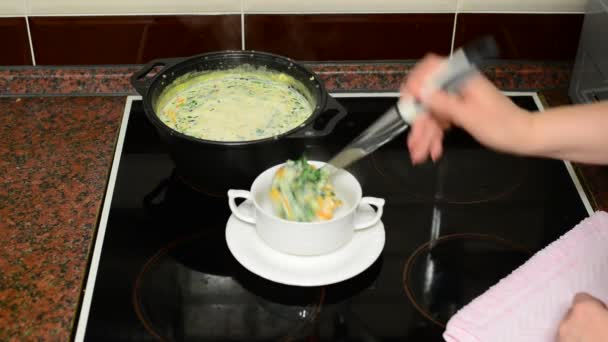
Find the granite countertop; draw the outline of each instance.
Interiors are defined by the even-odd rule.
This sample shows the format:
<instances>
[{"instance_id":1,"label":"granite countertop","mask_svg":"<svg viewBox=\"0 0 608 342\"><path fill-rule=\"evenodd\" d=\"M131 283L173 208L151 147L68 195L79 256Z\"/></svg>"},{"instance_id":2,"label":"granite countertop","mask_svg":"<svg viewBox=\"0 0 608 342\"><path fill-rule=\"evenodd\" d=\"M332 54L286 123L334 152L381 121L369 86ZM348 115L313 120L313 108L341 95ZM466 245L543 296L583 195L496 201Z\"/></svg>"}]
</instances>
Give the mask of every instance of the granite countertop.
<instances>
[{"instance_id":1,"label":"granite countertop","mask_svg":"<svg viewBox=\"0 0 608 342\"><path fill-rule=\"evenodd\" d=\"M126 96L134 93L128 78L139 66L93 67L21 67L0 69L0 175L0 340L69 340L73 335L94 237L113 156ZM484 72L503 90L538 90L546 106L556 106L568 103L567 93L570 65L551 63L525 63L503 62L485 68ZM307 64L319 75L330 91L396 91L402 79L411 68L412 63L387 62L364 64L345 63ZM608 168L591 166L575 165L595 209L608 210Z\"/></svg>"}]
</instances>

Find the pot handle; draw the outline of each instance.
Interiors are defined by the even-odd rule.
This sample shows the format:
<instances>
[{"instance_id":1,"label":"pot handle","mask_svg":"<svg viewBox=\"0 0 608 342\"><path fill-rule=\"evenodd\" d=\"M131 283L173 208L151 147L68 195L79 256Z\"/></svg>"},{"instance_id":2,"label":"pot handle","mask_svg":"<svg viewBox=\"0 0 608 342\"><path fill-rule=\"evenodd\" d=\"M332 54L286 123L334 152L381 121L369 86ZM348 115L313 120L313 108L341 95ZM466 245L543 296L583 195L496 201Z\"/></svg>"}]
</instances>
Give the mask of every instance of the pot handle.
<instances>
[{"instance_id":1,"label":"pot handle","mask_svg":"<svg viewBox=\"0 0 608 342\"><path fill-rule=\"evenodd\" d=\"M336 99L329 95L327 95L327 101L325 107L317 118L303 130L289 135L290 138L310 138L323 137L328 135L333 132L336 125L347 115L347 111ZM314 127L316 122L328 111L335 111L337 112L325 125L322 129L318 130Z\"/></svg>"},{"instance_id":2,"label":"pot handle","mask_svg":"<svg viewBox=\"0 0 608 342\"><path fill-rule=\"evenodd\" d=\"M363 197L360 202L359 206L364 204L371 205L375 206L377 209L373 217L362 222L357 222L354 229L359 230L371 227L379 222L383 214L383 207L385 203L385 200L381 198L369 197Z\"/></svg>"},{"instance_id":3,"label":"pot handle","mask_svg":"<svg viewBox=\"0 0 608 342\"><path fill-rule=\"evenodd\" d=\"M150 85L156 76L162 72L167 68L172 66L183 60L183 58L168 58L166 59L156 59L151 61L145 65L139 70L132 75L130 79L131 83L138 93L144 96ZM148 73L158 66L164 67L154 76L150 77L146 77Z\"/></svg>"},{"instance_id":4,"label":"pot handle","mask_svg":"<svg viewBox=\"0 0 608 342\"><path fill-rule=\"evenodd\" d=\"M243 198L247 200L251 199L251 194L249 191L241 190L232 190L232 189L228 191L229 206L233 214L239 219L247 223L254 224L256 223L255 216L247 213L243 212L241 208L236 205L235 198Z\"/></svg>"}]
</instances>

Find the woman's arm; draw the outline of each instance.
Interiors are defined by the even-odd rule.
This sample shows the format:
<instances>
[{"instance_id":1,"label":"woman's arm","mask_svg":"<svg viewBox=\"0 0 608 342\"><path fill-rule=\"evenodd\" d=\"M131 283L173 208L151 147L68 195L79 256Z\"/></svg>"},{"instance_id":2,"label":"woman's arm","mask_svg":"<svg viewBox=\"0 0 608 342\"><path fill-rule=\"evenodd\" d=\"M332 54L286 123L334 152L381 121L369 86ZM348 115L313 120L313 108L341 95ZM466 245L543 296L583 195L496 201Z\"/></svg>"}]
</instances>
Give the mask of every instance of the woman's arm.
<instances>
[{"instance_id":1,"label":"woman's arm","mask_svg":"<svg viewBox=\"0 0 608 342\"><path fill-rule=\"evenodd\" d=\"M608 102L558 107L532 116L530 136L530 145L523 151L527 154L593 164L608 164Z\"/></svg>"},{"instance_id":2,"label":"woman's arm","mask_svg":"<svg viewBox=\"0 0 608 342\"><path fill-rule=\"evenodd\" d=\"M596 163L608 164L608 103L566 106L552 109L539 113L531 113L518 107L481 74L475 76L464 83L459 94L454 94L438 91L423 97L425 78L439 66L444 59L436 56L428 56L412 72L402 87L402 96L413 96L421 100L428 109L428 113L415 119L407 142L413 163L423 162L430 155L434 161L441 156L442 148L443 131L453 125L462 128L482 144L496 150L516 154L556 158L585 163Z\"/></svg>"}]
</instances>

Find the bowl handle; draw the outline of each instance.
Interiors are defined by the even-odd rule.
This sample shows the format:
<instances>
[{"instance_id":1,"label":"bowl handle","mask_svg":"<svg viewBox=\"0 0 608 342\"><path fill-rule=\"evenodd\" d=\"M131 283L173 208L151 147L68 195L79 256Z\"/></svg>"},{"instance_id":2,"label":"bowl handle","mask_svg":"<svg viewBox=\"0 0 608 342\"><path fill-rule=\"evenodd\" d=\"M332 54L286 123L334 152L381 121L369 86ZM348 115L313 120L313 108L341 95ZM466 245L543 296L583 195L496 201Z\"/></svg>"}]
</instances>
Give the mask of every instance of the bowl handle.
<instances>
[{"instance_id":1,"label":"bowl handle","mask_svg":"<svg viewBox=\"0 0 608 342\"><path fill-rule=\"evenodd\" d=\"M130 80L132 85L136 90L139 94L144 95L146 94L150 85L155 77L162 72L167 68L172 66L184 60L183 58L166 58L164 59L156 59L151 61L133 74ZM154 76L150 77L146 77L153 69L162 65L162 69L155 74Z\"/></svg>"},{"instance_id":2,"label":"bowl handle","mask_svg":"<svg viewBox=\"0 0 608 342\"><path fill-rule=\"evenodd\" d=\"M339 103L336 99L329 95L328 94L326 104L322 111L318 114L316 118L303 129L289 135L288 138L313 138L326 136L332 133L336 125L347 115L347 111L343 105ZM324 117L328 111L336 112L334 116L330 118L323 128L317 129L314 127L320 119Z\"/></svg>"},{"instance_id":3,"label":"bowl handle","mask_svg":"<svg viewBox=\"0 0 608 342\"><path fill-rule=\"evenodd\" d=\"M254 224L256 223L255 217L256 216L244 213L236 204L235 199L238 198L243 198L247 200L251 199L251 194L249 191L241 190L232 190L232 189L228 191L229 206L233 214L239 219L247 223Z\"/></svg>"},{"instance_id":4,"label":"bowl handle","mask_svg":"<svg viewBox=\"0 0 608 342\"><path fill-rule=\"evenodd\" d=\"M384 199L372 197L363 197L360 202L359 206L366 204L375 206L377 209L375 215L370 219L363 222L355 224L354 230L359 230L367 228L373 226L379 222L383 214L383 207L385 203Z\"/></svg>"}]
</instances>

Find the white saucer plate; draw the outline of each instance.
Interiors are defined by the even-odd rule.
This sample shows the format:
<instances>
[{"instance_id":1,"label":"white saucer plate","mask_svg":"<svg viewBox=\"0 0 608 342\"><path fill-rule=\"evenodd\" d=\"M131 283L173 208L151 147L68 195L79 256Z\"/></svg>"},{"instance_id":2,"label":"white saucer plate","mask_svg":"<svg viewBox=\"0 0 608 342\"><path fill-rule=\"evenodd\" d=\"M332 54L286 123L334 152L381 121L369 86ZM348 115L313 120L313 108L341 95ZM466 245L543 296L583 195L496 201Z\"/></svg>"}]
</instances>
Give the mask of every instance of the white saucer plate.
<instances>
[{"instance_id":1,"label":"white saucer plate","mask_svg":"<svg viewBox=\"0 0 608 342\"><path fill-rule=\"evenodd\" d=\"M367 229L356 231L351 241L336 251L328 254L316 256L300 256L287 254L276 250L265 244L258 236L253 225L244 222L231 215L228 221L225 234L228 247L231 253L240 264L253 273L268 280L283 284L297 286L320 286L340 282L351 278L361 273L371 266L381 254L385 243L385 230L381 221L377 224ZM374 215L374 210L369 205L364 205L358 210L357 219L367 219ZM253 210L251 202L247 200L239 206L246 210Z\"/></svg>"}]
</instances>

